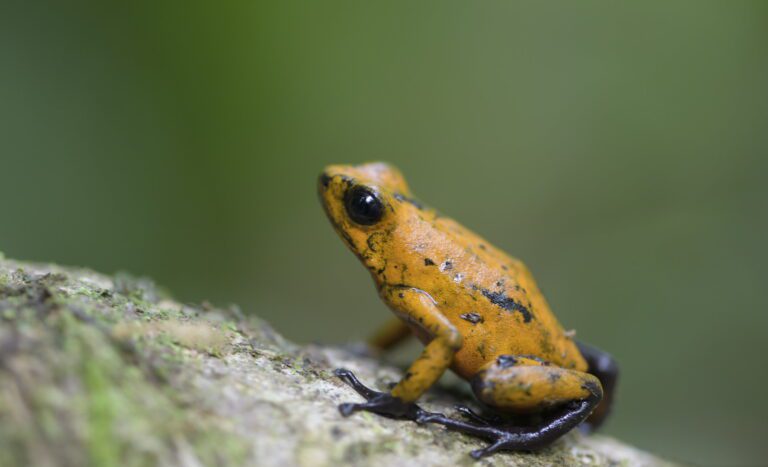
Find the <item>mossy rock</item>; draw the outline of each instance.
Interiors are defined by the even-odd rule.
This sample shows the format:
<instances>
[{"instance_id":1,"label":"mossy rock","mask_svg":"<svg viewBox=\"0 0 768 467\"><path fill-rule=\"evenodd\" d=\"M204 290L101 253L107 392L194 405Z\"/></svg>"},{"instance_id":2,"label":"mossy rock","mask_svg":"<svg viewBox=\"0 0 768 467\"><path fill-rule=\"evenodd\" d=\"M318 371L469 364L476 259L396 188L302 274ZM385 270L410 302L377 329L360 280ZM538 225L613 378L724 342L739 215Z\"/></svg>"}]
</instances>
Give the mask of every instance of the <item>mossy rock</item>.
<instances>
[{"instance_id":1,"label":"mossy rock","mask_svg":"<svg viewBox=\"0 0 768 467\"><path fill-rule=\"evenodd\" d=\"M0 465L72 466L211 465L308 466L581 465L671 465L665 461L604 436L582 436L575 431L540 453L503 453L475 462L466 453L482 446L484 442L442 428L386 419L365 413L342 419L336 408L340 402L357 400L359 396L333 376L334 367L351 368L365 380L384 388L398 379L401 371L341 348L297 345L286 341L263 321L234 309L217 309L208 305L192 306L176 302L149 280L121 275L110 277L87 270L13 261L0 257ZM424 397L425 409L450 413L459 396L436 390Z\"/></svg>"}]
</instances>

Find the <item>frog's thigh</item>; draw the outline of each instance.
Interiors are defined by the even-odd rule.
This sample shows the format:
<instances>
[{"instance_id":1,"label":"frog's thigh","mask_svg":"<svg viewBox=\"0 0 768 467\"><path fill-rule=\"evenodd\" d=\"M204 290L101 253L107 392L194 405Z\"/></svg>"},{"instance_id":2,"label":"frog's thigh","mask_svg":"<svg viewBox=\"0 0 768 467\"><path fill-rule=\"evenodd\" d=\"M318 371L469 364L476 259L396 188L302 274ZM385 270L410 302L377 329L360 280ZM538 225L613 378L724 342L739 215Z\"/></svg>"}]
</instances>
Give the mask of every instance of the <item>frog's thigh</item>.
<instances>
[{"instance_id":1,"label":"frog's thigh","mask_svg":"<svg viewBox=\"0 0 768 467\"><path fill-rule=\"evenodd\" d=\"M586 399L593 395L602 396L602 389L599 380L591 374L549 365L543 362L529 358L504 355L487 365L472 378L472 389L480 401L497 409L515 412L534 412L571 401Z\"/></svg>"}]
</instances>

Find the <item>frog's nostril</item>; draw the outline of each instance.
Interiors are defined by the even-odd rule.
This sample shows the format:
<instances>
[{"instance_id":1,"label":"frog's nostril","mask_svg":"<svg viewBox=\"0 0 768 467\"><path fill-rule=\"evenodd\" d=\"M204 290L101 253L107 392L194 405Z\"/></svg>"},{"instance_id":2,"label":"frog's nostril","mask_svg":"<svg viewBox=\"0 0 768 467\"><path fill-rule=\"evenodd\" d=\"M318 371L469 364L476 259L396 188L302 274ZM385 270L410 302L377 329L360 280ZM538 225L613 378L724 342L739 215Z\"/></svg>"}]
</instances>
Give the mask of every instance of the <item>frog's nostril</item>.
<instances>
[{"instance_id":1,"label":"frog's nostril","mask_svg":"<svg viewBox=\"0 0 768 467\"><path fill-rule=\"evenodd\" d=\"M319 181L322 186L327 189L331 180L331 177L324 172L319 176Z\"/></svg>"}]
</instances>

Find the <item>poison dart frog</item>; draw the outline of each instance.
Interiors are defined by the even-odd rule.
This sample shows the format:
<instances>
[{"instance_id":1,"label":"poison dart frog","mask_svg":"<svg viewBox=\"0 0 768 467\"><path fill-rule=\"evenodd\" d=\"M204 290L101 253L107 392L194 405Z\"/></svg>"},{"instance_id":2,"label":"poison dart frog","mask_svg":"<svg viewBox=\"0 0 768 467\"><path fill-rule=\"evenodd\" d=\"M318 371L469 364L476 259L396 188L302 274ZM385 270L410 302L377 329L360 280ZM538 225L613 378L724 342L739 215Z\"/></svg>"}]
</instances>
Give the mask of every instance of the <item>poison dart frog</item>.
<instances>
[{"instance_id":1,"label":"poison dart frog","mask_svg":"<svg viewBox=\"0 0 768 467\"><path fill-rule=\"evenodd\" d=\"M336 232L371 273L380 296L397 317L369 341L375 349L388 350L413 333L426 347L391 391L381 392L366 387L347 369L337 369L335 374L360 394L367 402L341 404L338 408L344 417L361 410L393 418L440 424L446 428L489 440L490 444L469 454L476 459L503 450L534 450L545 447L575 427L590 431L601 425L609 411L618 374L618 367L611 355L578 342L559 323L526 266L455 221L441 215L414 198L399 170L383 162L352 166L332 164L319 177L318 192L325 211ZM461 420L424 410L415 403L449 368L468 382L484 409L482 414L464 406L457 407Z\"/></svg>"}]
</instances>

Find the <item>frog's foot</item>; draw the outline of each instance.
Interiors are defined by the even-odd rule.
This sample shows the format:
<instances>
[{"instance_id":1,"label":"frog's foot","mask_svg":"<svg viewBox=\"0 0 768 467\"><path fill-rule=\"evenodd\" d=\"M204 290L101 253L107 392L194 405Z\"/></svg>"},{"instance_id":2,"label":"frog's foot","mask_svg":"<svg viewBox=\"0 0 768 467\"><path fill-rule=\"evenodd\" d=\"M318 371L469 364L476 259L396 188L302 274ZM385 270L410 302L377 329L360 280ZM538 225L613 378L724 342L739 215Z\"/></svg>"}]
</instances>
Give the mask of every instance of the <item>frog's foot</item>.
<instances>
[{"instance_id":1,"label":"frog's foot","mask_svg":"<svg viewBox=\"0 0 768 467\"><path fill-rule=\"evenodd\" d=\"M461 405L457 405L453 408L466 418L471 421L484 425L498 425L503 423L503 418L499 416L494 414L489 414L483 415L476 412L468 406Z\"/></svg>"},{"instance_id":2,"label":"frog's foot","mask_svg":"<svg viewBox=\"0 0 768 467\"><path fill-rule=\"evenodd\" d=\"M342 415L346 417L358 411L367 411L391 418L397 419L416 420L427 413L414 403L406 402L385 392L379 392L369 388L359 381L353 373L346 369L338 369L333 373L367 400L363 403L344 403L339 405L339 410Z\"/></svg>"},{"instance_id":3,"label":"frog's foot","mask_svg":"<svg viewBox=\"0 0 768 467\"><path fill-rule=\"evenodd\" d=\"M477 460L501 450L520 451L531 451L543 448L551 443L571 429L586 417L595 405L595 400L582 400L569 403L564 406L547 421L537 426L513 426L511 421L505 421L500 424L496 424L466 408L458 410L473 421L465 421L452 419L441 414L427 413L418 419L419 423L434 423L442 425L451 430L490 440L491 444L482 449L471 451L470 456Z\"/></svg>"}]
</instances>

